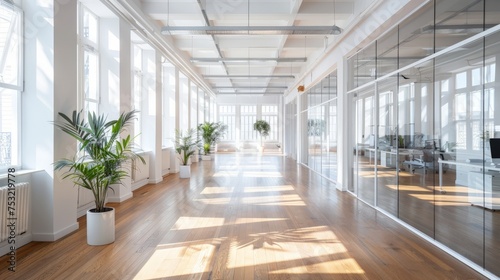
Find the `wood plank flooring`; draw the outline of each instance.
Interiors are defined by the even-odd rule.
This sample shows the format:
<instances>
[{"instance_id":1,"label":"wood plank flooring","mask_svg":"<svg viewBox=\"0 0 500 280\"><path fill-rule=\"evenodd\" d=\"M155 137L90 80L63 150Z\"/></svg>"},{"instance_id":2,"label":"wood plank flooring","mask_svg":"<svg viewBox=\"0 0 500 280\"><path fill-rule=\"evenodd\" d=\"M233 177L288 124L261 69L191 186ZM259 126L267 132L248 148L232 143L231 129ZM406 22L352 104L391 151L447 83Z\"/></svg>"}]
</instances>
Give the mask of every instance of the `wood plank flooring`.
<instances>
[{"instance_id":1,"label":"wood plank flooring","mask_svg":"<svg viewBox=\"0 0 500 280\"><path fill-rule=\"evenodd\" d=\"M337 191L333 184L284 157L272 155L217 154L214 161L202 161L192 165L192 179L179 179L177 174L168 175L162 183L143 187L135 192L133 198L121 204L108 204L116 208L116 242L106 246L87 246L85 218L79 219L80 229L59 241L51 243L33 242L19 249L16 273L8 272L7 256L0 258L0 279L262 279L486 279L481 275L348 194Z\"/></svg>"}]
</instances>

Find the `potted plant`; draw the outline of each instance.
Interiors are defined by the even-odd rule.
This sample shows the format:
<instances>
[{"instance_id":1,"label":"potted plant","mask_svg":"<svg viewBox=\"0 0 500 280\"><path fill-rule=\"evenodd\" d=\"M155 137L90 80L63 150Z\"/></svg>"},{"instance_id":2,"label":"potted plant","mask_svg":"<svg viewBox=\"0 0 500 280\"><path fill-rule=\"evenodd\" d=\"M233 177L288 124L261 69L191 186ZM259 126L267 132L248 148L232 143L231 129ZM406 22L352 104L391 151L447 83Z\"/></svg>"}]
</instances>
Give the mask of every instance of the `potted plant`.
<instances>
[{"instance_id":1,"label":"potted plant","mask_svg":"<svg viewBox=\"0 0 500 280\"><path fill-rule=\"evenodd\" d=\"M180 162L180 178L190 178L190 158L194 153L196 148L199 144L199 140L197 140L195 135L197 130L193 129L188 129L185 134L181 130L176 130L175 137L175 148L179 158Z\"/></svg>"},{"instance_id":2,"label":"potted plant","mask_svg":"<svg viewBox=\"0 0 500 280\"><path fill-rule=\"evenodd\" d=\"M133 139L130 135L123 137L127 127L132 124L136 111L122 113L118 119L110 121L103 115L98 115L89 112L85 121L82 112L73 111L72 116L68 116L63 113L58 113L64 121L54 123L55 126L78 141L78 147L76 155L71 159L62 159L54 162L54 170L64 170L63 179L69 178L76 185L90 190L94 196L95 208L87 210L87 244L92 245L102 245L114 242L115 236L114 208L105 206L107 194L114 184L118 184L130 174L122 168L125 162L138 159L145 163L144 159L133 151Z\"/></svg>"},{"instance_id":3,"label":"potted plant","mask_svg":"<svg viewBox=\"0 0 500 280\"><path fill-rule=\"evenodd\" d=\"M198 125L198 131L200 132L203 143L203 151L204 155L202 155L202 160L211 160L210 151L211 147L215 144L223 137L226 130L227 126L220 122L214 123L216 122L205 122Z\"/></svg>"},{"instance_id":4,"label":"potted plant","mask_svg":"<svg viewBox=\"0 0 500 280\"><path fill-rule=\"evenodd\" d=\"M264 148L263 147L263 137L267 137L269 134L270 130L270 126L268 122L264 120L257 120L254 124L254 130L255 130L259 133L260 137L260 143L259 152L263 152Z\"/></svg>"}]
</instances>

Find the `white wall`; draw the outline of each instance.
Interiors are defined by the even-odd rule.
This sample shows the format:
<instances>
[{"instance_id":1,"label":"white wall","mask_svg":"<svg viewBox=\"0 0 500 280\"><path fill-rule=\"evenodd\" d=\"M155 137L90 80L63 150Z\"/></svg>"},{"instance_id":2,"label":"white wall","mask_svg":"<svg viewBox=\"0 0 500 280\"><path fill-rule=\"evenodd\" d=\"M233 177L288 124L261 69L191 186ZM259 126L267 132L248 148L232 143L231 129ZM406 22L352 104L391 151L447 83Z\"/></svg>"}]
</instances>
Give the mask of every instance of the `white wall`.
<instances>
[{"instance_id":1,"label":"white wall","mask_svg":"<svg viewBox=\"0 0 500 280\"><path fill-rule=\"evenodd\" d=\"M44 170L33 175L32 224L33 239L41 241L53 241L77 229L78 225L76 220L77 190L70 181L61 179L61 174L53 171L52 163L58 159L71 156L75 153L76 147L74 141L60 131L55 129L51 122L59 119L58 112L70 113L78 105L76 96L77 90L77 10L76 1L37 1L27 0L22 2L25 18L25 90L22 94L22 160L24 169L39 169ZM73 49L67 46L74 45Z\"/></svg>"}]
</instances>

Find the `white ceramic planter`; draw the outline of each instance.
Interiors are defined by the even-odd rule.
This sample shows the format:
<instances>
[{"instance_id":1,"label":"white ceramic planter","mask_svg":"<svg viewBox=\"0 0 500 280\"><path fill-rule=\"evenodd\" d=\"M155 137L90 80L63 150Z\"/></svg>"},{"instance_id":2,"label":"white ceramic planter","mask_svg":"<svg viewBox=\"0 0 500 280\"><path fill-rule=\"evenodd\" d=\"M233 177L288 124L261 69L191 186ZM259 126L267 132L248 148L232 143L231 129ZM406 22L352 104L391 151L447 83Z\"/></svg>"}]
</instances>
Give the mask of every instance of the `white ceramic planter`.
<instances>
[{"instance_id":1,"label":"white ceramic planter","mask_svg":"<svg viewBox=\"0 0 500 280\"><path fill-rule=\"evenodd\" d=\"M107 209L111 209L110 211L97 213L92 211L93 209L87 211L87 243L90 245L103 245L113 243L115 239L115 209L110 207L106 207Z\"/></svg>"},{"instance_id":2,"label":"white ceramic planter","mask_svg":"<svg viewBox=\"0 0 500 280\"><path fill-rule=\"evenodd\" d=\"M182 178L190 178L190 165L180 165L179 168L179 177Z\"/></svg>"},{"instance_id":3,"label":"white ceramic planter","mask_svg":"<svg viewBox=\"0 0 500 280\"><path fill-rule=\"evenodd\" d=\"M212 159L211 155L203 155L201 156L202 160L207 161L208 161Z\"/></svg>"}]
</instances>

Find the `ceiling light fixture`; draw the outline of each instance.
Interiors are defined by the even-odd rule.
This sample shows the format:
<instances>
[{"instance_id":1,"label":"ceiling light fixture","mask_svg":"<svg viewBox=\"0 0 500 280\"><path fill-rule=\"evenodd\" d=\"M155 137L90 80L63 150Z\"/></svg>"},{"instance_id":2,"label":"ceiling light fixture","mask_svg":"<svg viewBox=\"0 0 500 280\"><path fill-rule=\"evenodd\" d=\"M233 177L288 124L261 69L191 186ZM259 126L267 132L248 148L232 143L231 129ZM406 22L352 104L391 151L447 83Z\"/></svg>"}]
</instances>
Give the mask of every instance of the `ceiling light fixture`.
<instances>
[{"instance_id":1,"label":"ceiling light fixture","mask_svg":"<svg viewBox=\"0 0 500 280\"><path fill-rule=\"evenodd\" d=\"M165 35L298 35L340 35L341 29L335 25L333 26L166 26L162 27L161 33Z\"/></svg>"},{"instance_id":2,"label":"ceiling light fixture","mask_svg":"<svg viewBox=\"0 0 500 280\"><path fill-rule=\"evenodd\" d=\"M229 94L236 95L275 95L277 94L282 95L285 93L281 92L220 92L216 94L220 95L218 94L223 95Z\"/></svg>"},{"instance_id":3,"label":"ceiling light fixture","mask_svg":"<svg viewBox=\"0 0 500 280\"><path fill-rule=\"evenodd\" d=\"M333 11L334 25L332 27L332 31L331 35L340 35L342 32L341 28L336 25L336 1L334 0L333 3Z\"/></svg>"},{"instance_id":4,"label":"ceiling light fixture","mask_svg":"<svg viewBox=\"0 0 500 280\"><path fill-rule=\"evenodd\" d=\"M289 79L287 78L293 79L296 77L293 75L205 75L202 77L210 79L213 78L221 78L240 79L246 79L251 78L249 79L269 78L282 78Z\"/></svg>"},{"instance_id":5,"label":"ceiling light fixture","mask_svg":"<svg viewBox=\"0 0 500 280\"><path fill-rule=\"evenodd\" d=\"M216 86L211 88L215 89L286 89L289 87L285 86Z\"/></svg>"},{"instance_id":6,"label":"ceiling light fixture","mask_svg":"<svg viewBox=\"0 0 500 280\"><path fill-rule=\"evenodd\" d=\"M194 57L189 60L192 62L242 62L246 62L250 61L255 62L265 62L269 61L282 62L306 62L308 58L304 57L300 57L280 58L251 58L247 57L231 58L194 58Z\"/></svg>"}]
</instances>

